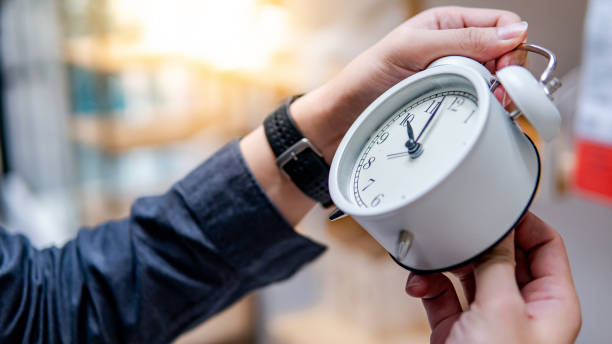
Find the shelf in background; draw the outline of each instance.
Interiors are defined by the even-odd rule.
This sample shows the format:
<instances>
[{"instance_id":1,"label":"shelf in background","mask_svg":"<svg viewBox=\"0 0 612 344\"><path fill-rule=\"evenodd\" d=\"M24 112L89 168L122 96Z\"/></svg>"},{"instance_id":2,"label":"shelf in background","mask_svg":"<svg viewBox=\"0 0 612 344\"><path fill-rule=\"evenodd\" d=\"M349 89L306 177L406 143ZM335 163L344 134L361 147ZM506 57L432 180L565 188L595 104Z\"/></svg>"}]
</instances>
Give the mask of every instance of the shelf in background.
<instances>
[{"instance_id":1,"label":"shelf in background","mask_svg":"<svg viewBox=\"0 0 612 344\"><path fill-rule=\"evenodd\" d=\"M121 118L90 116L73 116L70 120L70 129L71 137L74 142L96 148L110 154L118 154L136 148L171 144L188 139L207 128L215 128L216 131L229 137L237 136L245 133L247 129L241 123L225 123L222 127L213 116L203 116L197 113L190 114L161 115L150 121L133 123Z\"/></svg>"},{"instance_id":2,"label":"shelf in background","mask_svg":"<svg viewBox=\"0 0 612 344\"><path fill-rule=\"evenodd\" d=\"M65 42L64 51L64 63L106 73L115 73L133 67L154 69L171 64L186 66L202 77L209 77L220 78L248 84L257 87L281 90L287 92L298 88L301 69L295 66L293 57L282 56L265 68L255 70L241 69L233 69L225 70L216 68L211 64L201 59L175 54L166 54L149 51L139 45L136 41L107 35L98 37L90 36L69 39Z\"/></svg>"}]
</instances>

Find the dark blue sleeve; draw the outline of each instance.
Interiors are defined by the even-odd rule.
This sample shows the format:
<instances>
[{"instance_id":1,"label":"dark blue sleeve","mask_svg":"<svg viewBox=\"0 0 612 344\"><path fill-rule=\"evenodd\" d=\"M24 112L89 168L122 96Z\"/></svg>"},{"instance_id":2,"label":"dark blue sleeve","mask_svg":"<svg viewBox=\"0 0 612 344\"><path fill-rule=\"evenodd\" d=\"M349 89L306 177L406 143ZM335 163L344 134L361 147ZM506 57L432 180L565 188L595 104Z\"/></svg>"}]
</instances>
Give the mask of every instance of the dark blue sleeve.
<instances>
[{"instance_id":1,"label":"dark blue sleeve","mask_svg":"<svg viewBox=\"0 0 612 344\"><path fill-rule=\"evenodd\" d=\"M237 142L232 142L161 196L141 198L135 202L128 218L104 224L91 230L81 230L76 238L62 248L34 249L25 237L12 235L0 228L0 343L168 343L181 333L225 308L253 289L287 278L325 250L322 246L296 233L274 207L253 178L242 158Z\"/></svg>"}]
</instances>

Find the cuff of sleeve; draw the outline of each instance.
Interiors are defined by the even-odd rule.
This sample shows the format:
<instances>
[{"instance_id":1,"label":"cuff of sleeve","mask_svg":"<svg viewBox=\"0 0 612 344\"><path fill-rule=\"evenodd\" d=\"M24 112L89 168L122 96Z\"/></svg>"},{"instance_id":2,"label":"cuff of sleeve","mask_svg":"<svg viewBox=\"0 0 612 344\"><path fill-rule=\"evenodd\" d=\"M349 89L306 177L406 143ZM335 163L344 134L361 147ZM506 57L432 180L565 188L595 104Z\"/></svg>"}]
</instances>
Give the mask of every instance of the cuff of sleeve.
<instances>
[{"instance_id":1,"label":"cuff of sleeve","mask_svg":"<svg viewBox=\"0 0 612 344\"><path fill-rule=\"evenodd\" d=\"M174 186L180 194L219 255L237 270L247 274L276 280L288 277L303 265L317 257L325 250L323 246L297 233L278 211L267 197L247 167L239 148L239 141L235 140L223 148Z\"/></svg>"}]
</instances>

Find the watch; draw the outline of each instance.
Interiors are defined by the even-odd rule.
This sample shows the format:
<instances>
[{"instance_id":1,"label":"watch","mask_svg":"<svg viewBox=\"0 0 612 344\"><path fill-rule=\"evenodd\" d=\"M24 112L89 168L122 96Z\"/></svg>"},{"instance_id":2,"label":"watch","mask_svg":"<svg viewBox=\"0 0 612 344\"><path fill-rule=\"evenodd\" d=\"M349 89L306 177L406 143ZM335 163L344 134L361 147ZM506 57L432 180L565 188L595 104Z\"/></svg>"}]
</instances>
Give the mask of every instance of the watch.
<instances>
[{"instance_id":1,"label":"watch","mask_svg":"<svg viewBox=\"0 0 612 344\"><path fill-rule=\"evenodd\" d=\"M328 184L329 166L325 161L321 154L301 132L291 117L288 106L300 96L293 96L288 99L264 120L264 129L267 140L275 155L278 168L305 194L325 207L333 205L329 192Z\"/></svg>"}]
</instances>

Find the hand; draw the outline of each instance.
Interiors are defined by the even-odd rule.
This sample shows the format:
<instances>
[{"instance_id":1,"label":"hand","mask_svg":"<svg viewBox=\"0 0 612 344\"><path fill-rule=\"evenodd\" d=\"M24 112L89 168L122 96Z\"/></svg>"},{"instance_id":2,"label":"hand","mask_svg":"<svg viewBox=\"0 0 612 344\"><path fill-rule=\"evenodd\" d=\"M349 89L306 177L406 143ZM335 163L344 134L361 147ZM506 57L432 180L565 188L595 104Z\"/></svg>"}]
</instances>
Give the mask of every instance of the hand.
<instances>
[{"instance_id":1,"label":"hand","mask_svg":"<svg viewBox=\"0 0 612 344\"><path fill-rule=\"evenodd\" d=\"M442 274L420 275L410 274L406 288L408 294L422 299L432 328L431 343L539 343L573 343L577 336L581 325L581 316L579 302L573 283L566 251L560 235L533 214L528 213L517 229L477 262L474 268L467 267L455 272L459 277L471 308L463 313L454 289L448 278Z\"/></svg>"},{"instance_id":2,"label":"hand","mask_svg":"<svg viewBox=\"0 0 612 344\"><path fill-rule=\"evenodd\" d=\"M355 59L333 79L294 102L290 109L294 120L302 132L324 156L325 160L330 163L341 139L352 123L368 104L399 81L421 70L438 58L449 55L460 55L470 57L484 63L492 70L513 63L522 63L525 54L515 52L507 55L525 39L527 32L527 23L522 23L517 15L507 11L450 7L427 10L405 22ZM240 147L247 165L268 197L289 223L296 224L315 203L301 192L275 165L275 158L267 143L262 126L241 140Z\"/></svg>"},{"instance_id":3,"label":"hand","mask_svg":"<svg viewBox=\"0 0 612 344\"><path fill-rule=\"evenodd\" d=\"M456 7L442 7L425 11L405 22L372 47L353 60L340 74L319 88L311 92L294 102L291 108L292 115L305 136L322 152L329 163L341 139L352 123L365 107L385 91L403 79L423 69L436 59L449 55L458 55L470 57L484 63L491 69L498 69L504 66L523 62L526 54L516 52L511 54L507 54L525 40L528 26L515 14L507 11Z\"/></svg>"}]
</instances>

